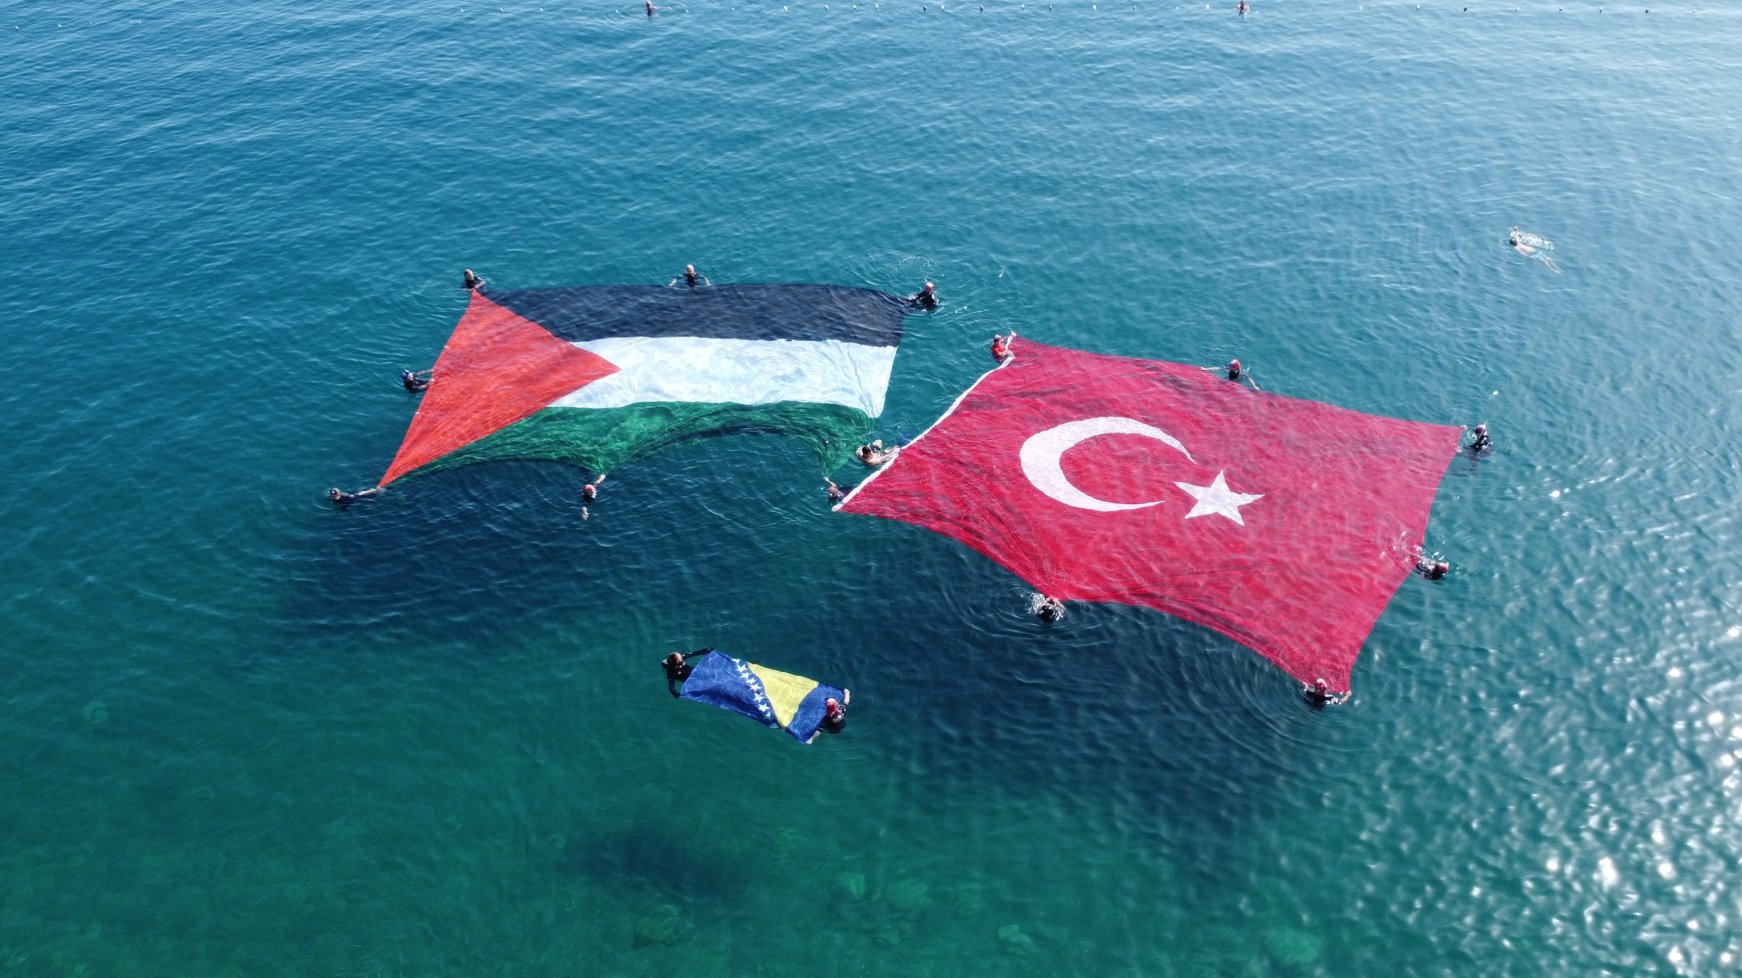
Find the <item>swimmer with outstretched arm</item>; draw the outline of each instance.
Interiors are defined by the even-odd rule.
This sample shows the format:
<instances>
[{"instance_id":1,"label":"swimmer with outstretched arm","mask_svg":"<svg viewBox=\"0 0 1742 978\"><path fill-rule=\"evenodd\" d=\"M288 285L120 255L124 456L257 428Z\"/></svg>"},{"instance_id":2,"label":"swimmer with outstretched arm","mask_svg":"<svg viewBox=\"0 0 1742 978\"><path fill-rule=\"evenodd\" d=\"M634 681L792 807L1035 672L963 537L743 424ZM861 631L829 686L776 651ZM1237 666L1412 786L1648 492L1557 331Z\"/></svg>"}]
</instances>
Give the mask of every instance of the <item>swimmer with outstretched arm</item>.
<instances>
[{"instance_id":1,"label":"swimmer with outstretched arm","mask_svg":"<svg viewBox=\"0 0 1742 978\"><path fill-rule=\"evenodd\" d=\"M680 277L674 278L668 283L668 287L675 287L680 279L684 281L689 289L696 289L699 284L712 285L711 280L697 272L693 264L688 264Z\"/></svg>"},{"instance_id":2,"label":"swimmer with outstretched arm","mask_svg":"<svg viewBox=\"0 0 1742 978\"><path fill-rule=\"evenodd\" d=\"M680 697L679 686L693 673L694 667L686 660L712 653L714 649L709 647L687 653L673 651L661 661L668 682L668 690L675 699Z\"/></svg>"},{"instance_id":3,"label":"swimmer with outstretched arm","mask_svg":"<svg viewBox=\"0 0 1742 978\"><path fill-rule=\"evenodd\" d=\"M1318 708L1343 703L1347 698L1347 694L1339 694L1332 691L1324 678L1317 678L1311 683L1303 683L1301 688L1303 696L1311 707Z\"/></svg>"},{"instance_id":4,"label":"swimmer with outstretched arm","mask_svg":"<svg viewBox=\"0 0 1742 978\"><path fill-rule=\"evenodd\" d=\"M327 498L335 505L345 509L351 504L365 498L377 495L385 491L385 487L380 486L351 492L344 491L332 486L328 491Z\"/></svg>"}]
</instances>

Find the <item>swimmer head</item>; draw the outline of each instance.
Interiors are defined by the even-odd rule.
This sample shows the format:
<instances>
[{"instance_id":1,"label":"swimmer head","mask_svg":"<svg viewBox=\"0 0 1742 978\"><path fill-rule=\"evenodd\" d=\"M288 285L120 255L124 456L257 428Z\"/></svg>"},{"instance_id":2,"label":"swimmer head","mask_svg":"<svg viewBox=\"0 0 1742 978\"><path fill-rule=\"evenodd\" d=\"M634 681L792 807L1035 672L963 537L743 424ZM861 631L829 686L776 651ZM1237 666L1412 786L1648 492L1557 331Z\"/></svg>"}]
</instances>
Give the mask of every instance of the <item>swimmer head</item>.
<instances>
[{"instance_id":1,"label":"swimmer head","mask_svg":"<svg viewBox=\"0 0 1742 978\"><path fill-rule=\"evenodd\" d=\"M1485 434L1487 430L1485 424L1477 424L1473 430L1477 434Z\"/></svg>"}]
</instances>

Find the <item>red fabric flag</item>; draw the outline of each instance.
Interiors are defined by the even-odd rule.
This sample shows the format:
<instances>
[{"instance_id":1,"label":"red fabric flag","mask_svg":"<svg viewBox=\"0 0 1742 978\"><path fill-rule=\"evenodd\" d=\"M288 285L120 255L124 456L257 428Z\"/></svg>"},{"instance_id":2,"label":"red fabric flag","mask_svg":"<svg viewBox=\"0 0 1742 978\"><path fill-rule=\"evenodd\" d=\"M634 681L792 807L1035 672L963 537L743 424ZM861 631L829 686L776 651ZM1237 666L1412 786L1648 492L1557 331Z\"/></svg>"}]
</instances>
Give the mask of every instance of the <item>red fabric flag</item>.
<instances>
[{"instance_id":1,"label":"red fabric flag","mask_svg":"<svg viewBox=\"0 0 1742 978\"><path fill-rule=\"evenodd\" d=\"M837 509L915 523L970 545L1054 598L1146 605L1214 629L1252 648L1304 683L1323 678L1334 692L1347 692L1354 661L1383 608L1413 568L1439 481L1460 446L1461 428L1383 418L1251 389L1195 366L1086 353L1021 341L1012 345L1015 356L984 377L940 421L847 497Z\"/></svg>"}]
</instances>

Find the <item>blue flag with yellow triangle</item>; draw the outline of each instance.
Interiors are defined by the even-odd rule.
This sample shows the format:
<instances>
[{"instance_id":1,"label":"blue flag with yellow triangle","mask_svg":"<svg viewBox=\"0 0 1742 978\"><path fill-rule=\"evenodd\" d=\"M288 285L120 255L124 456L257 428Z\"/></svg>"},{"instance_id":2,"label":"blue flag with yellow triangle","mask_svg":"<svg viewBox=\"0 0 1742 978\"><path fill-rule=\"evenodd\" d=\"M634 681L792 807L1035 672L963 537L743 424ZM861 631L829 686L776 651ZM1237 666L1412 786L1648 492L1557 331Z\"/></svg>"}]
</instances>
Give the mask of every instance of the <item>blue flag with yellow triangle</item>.
<instances>
[{"instance_id":1,"label":"blue flag with yellow triangle","mask_svg":"<svg viewBox=\"0 0 1742 978\"><path fill-rule=\"evenodd\" d=\"M811 743L827 716L826 700L833 697L844 707L851 696L848 690L712 652L701 657L683 684L680 697L707 703L757 719L768 726L784 730L803 743Z\"/></svg>"}]
</instances>

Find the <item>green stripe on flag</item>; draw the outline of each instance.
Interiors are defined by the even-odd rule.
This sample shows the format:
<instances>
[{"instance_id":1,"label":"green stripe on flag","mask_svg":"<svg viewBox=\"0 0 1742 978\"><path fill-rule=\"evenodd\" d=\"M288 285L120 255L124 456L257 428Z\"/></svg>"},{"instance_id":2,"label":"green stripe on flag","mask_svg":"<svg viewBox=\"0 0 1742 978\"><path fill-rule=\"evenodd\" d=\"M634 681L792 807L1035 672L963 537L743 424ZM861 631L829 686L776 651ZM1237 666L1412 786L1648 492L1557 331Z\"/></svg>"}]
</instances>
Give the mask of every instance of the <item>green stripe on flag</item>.
<instances>
[{"instance_id":1,"label":"green stripe on flag","mask_svg":"<svg viewBox=\"0 0 1742 978\"><path fill-rule=\"evenodd\" d=\"M535 458L569 462L595 472L608 472L682 442L715 435L761 433L795 436L810 445L828 473L852 459L854 450L869 438L873 422L863 412L840 405L810 402L784 402L753 406L731 403L655 402L608 409L547 408L518 423L491 434L418 470L421 474L464 464L502 459Z\"/></svg>"}]
</instances>

